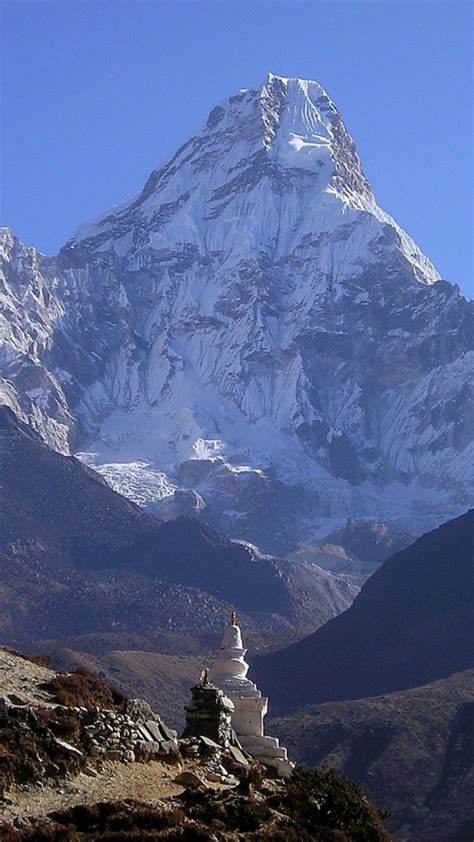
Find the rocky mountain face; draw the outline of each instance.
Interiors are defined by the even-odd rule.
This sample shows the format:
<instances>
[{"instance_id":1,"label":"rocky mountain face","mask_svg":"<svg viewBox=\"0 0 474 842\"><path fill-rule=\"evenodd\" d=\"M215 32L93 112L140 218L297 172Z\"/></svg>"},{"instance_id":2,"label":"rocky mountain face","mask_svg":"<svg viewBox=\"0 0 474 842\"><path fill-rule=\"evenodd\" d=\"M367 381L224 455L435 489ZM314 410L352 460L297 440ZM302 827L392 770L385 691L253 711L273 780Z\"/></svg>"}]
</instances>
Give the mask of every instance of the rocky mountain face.
<instances>
[{"instance_id":1,"label":"rocky mountain face","mask_svg":"<svg viewBox=\"0 0 474 842\"><path fill-rule=\"evenodd\" d=\"M253 669L255 679L271 697L276 707L285 710L299 706L336 700L355 699L412 688L474 667L474 621L472 607L474 599L474 573L472 551L474 544L474 509L427 534L390 558L370 577L349 609L310 635L283 650L256 660Z\"/></svg>"},{"instance_id":2,"label":"rocky mountain face","mask_svg":"<svg viewBox=\"0 0 474 842\"><path fill-rule=\"evenodd\" d=\"M394 531L388 523L367 520L359 521L350 518L344 526L325 537L323 541L312 544L305 545L284 557L288 565L301 568L315 566L328 572L346 574L358 578L361 586L378 567L393 554L413 543L415 536Z\"/></svg>"},{"instance_id":3,"label":"rocky mountain face","mask_svg":"<svg viewBox=\"0 0 474 842\"><path fill-rule=\"evenodd\" d=\"M113 487L167 518L191 512L235 536L257 542L268 552L287 552L341 526L348 517L388 520L402 530L419 533L465 508L472 491L474 463L472 381L474 311L455 286L445 282L407 234L378 206L339 111L319 83L270 75L259 88L241 91L212 110L204 127L155 172L134 198L80 229L56 257L48 258L21 244L7 229L3 234L0 284L2 399L60 452L81 452L85 461L101 470Z\"/></svg>"}]
</instances>

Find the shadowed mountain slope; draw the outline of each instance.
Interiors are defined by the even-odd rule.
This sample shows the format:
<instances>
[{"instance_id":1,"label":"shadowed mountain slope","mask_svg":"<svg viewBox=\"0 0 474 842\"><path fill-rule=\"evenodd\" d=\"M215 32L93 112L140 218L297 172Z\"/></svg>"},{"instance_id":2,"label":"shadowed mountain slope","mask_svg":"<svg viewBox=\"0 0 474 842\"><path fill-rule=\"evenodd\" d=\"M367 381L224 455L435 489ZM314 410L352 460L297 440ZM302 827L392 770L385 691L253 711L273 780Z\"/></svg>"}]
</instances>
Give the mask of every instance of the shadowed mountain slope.
<instances>
[{"instance_id":1,"label":"shadowed mountain slope","mask_svg":"<svg viewBox=\"0 0 474 842\"><path fill-rule=\"evenodd\" d=\"M0 407L0 464L1 472L0 555L4 580L15 578L15 569L22 579L27 567L31 567L33 579L41 575L67 577L86 574L91 580L110 569L119 570L122 576L132 573L144 577L154 577L169 586L181 585L205 591L217 598L240 606L242 610L289 613L291 609L289 598L276 566L271 560L259 557L247 547L233 543L209 527L192 520L181 519L163 524L146 515L140 508L111 490L99 476L72 457L66 457L48 448L34 431L17 419L8 407Z\"/></svg>"},{"instance_id":2,"label":"shadowed mountain slope","mask_svg":"<svg viewBox=\"0 0 474 842\"><path fill-rule=\"evenodd\" d=\"M287 709L304 704L370 696L417 686L474 666L474 510L425 535L410 546L390 558L367 582L351 607L311 635L281 651L256 660L252 674L279 709Z\"/></svg>"},{"instance_id":3,"label":"shadowed mountain slope","mask_svg":"<svg viewBox=\"0 0 474 842\"><path fill-rule=\"evenodd\" d=\"M162 631L201 636L217 632L232 607L239 610L247 628L264 628L270 636L279 628L276 645L282 645L310 631L348 606L358 591L358 581L352 576L342 576L261 555L256 548L230 541L209 526L187 517L163 523L146 514L140 507L113 491L99 475L76 459L52 451L34 430L18 419L8 407L0 406L0 630L5 641L18 646L37 645L83 635L136 635L141 643Z\"/></svg>"},{"instance_id":4,"label":"shadowed mountain slope","mask_svg":"<svg viewBox=\"0 0 474 842\"><path fill-rule=\"evenodd\" d=\"M474 670L468 670L415 689L354 701L334 702L303 708L272 722L272 730L279 735L297 762L333 768L356 780L374 803L389 810L391 815L387 826L396 839L415 842L471 842L474 821Z\"/></svg>"}]
</instances>

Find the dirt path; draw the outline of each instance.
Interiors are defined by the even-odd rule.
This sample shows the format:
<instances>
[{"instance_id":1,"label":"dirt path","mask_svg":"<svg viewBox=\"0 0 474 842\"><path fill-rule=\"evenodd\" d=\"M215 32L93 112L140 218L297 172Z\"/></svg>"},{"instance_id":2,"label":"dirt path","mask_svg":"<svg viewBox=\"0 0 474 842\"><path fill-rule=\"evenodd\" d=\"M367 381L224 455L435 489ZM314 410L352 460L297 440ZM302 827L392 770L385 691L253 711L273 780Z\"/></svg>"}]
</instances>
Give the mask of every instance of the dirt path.
<instances>
[{"instance_id":1,"label":"dirt path","mask_svg":"<svg viewBox=\"0 0 474 842\"><path fill-rule=\"evenodd\" d=\"M156 803L183 792L183 786L173 783L174 778L182 771L192 771L203 777L209 789L226 789L230 785L208 781L195 762L190 760L176 765L167 765L158 761L125 764L120 762L104 761L102 770L92 777L82 772L75 777L52 786L31 786L23 788L13 788L6 793L8 800L12 802L0 806L0 821L12 822L16 819L27 819L46 815L52 811L70 808L78 804L93 804L97 802L131 799Z\"/></svg>"},{"instance_id":2,"label":"dirt path","mask_svg":"<svg viewBox=\"0 0 474 842\"><path fill-rule=\"evenodd\" d=\"M0 818L5 821L11 821L17 818L30 818L34 816L42 816L54 810L69 808L77 804L93 804L101 801L118 800L129 798L155 802L182 792L184 788L173 783L173 779L180 771L179 766L167 766L157 761L152 761L146 764L138 763L125 764L106 761L102 770L97 777L91 777L83 773L52 787L31 786L26 789L15 788L9 791L7 796L13 803L0 808Z\"/></svg>"}]
</instances>

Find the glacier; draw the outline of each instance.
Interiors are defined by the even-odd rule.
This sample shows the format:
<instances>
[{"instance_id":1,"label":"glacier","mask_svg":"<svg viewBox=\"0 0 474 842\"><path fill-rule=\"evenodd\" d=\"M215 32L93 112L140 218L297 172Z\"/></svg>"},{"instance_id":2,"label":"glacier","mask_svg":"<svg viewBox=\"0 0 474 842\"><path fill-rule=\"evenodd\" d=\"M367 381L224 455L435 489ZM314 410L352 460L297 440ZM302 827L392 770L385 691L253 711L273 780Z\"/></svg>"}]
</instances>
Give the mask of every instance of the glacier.
<instances>
[{"instance_id":1,"label":"glacier","mask_svg":"<svg viewBox=\"0 0 474 842\"><path fill-rule=\"evenodd\" d=\"M242 90L213 109L203 127L150 176L142 190L132 198L79 228L54 258L21 244L9 229L2 229L0 291L0 399L36 428L50 445L64 453L79 452L116 488L163 517L192 512L236 537L280 554L333 530L349 517L384 519L406 532L420 533L472 506L474 467L473 375L474 329L473 304L440 275L416 244L377 203L340 112L319 83L271 74L255 89Z\"/></svg>"}]
</instances>

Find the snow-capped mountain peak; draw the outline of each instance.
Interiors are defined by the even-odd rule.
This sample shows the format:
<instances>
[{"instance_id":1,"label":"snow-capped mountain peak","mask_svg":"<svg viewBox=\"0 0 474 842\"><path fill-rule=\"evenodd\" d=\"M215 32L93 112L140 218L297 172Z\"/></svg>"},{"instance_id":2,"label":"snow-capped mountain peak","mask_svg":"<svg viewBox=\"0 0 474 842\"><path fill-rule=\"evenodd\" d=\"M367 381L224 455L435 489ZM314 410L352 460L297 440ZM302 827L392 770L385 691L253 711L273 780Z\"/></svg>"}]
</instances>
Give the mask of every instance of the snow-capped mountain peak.
<instances>
[{"instance_id":1,"label":"snow-capped mountain peak","mask_svg":"<svg viewBox=\"0 0 474 842\"><path fill-rule=\"evenodd\" d=\"M111 249L120 257L141 254L150 246L154 249L190 246L215 259L221 254L251 258L255 250L265 251L271 258L293 252L310 237L321 236L342 229L350 235L342 256L334 267L341 278L353 273L352 253L364 244L366 262L371 261L378 247L376 242L389 238L394 252L413 263L417 280L430 284L439 279L439 274L415 244L378 205L362 170L355 146L335 105L318 82L278 76L270 73L260 87L239 92L211 110L205 126L160 167L152 172L141 193L93 222L82 226L68 244L69 249L85 243L88 249L104 252Z\"/></svg>"},{"instance_id":2,"label":"snow-capped mountain peak","mask_svg":"<svg viewBox=\"0 0 474 842\"><path fill-rule=\"evenodd\" d=\"M323 182L339 174L339 184L351 194L351 186L356 186L362 197L373 199L372 191L363 174L353 141L348 134L340 113L322 86L317 82L295 78L286 78L269 73L259 95L264 125L267 130L263 140L264 148L273 153L279 164L289 168L301 168L310 170L321 176Z\"/></svg>"},{"instance_id":3,"label":"snow-capped mountain peak","mask_svg":"<svg viewBox=\"0 0 474 842\"><path fill-rule=\"evenodd\" d=\"M203 127L152 173L139 194L80 229L54 260L19 245L5 245L3 292L7 309L4 359L5 399L63 450L67 438L121 487L138 488L141 475L151 494L192 508L238 536L273 548L279 534L296 542L349 516L390 519L411 532L456 512L474 482L467 455L473 447L468 387L474 339L471 305L445 281L404 230L379 207L365 177L354 144L335 105L319 83L269 74L259 87L242 90L212 109ZM253 517L258 500L266 514Z\"/></svg>"}]
</instances>

